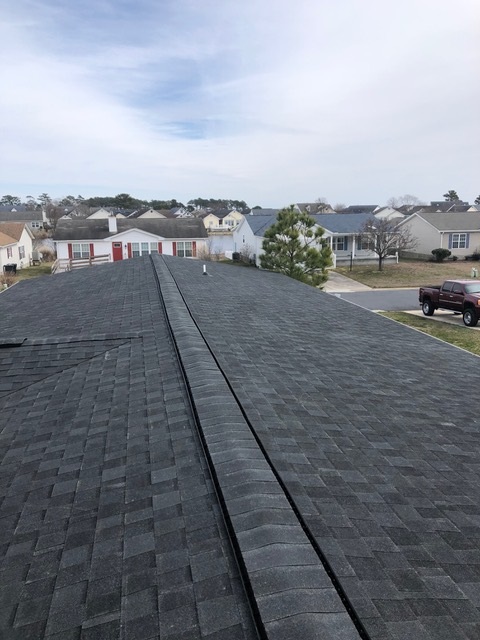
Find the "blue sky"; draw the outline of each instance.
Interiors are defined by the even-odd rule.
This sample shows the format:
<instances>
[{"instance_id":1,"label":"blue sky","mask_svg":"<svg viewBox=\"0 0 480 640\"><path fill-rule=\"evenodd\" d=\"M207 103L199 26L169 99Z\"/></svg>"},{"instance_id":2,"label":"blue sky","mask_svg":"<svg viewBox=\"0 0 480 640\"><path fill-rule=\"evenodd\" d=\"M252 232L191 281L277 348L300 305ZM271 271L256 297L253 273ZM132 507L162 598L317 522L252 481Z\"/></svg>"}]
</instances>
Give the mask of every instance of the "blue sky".
<instances>
[{"instance_id":1,"label":"blue sky","mask_svg":"<svg viewBox=\"0 0 480 640\"><path fill-rule=\"evenodd\" d=\"M0 79L3 89L0 104L0 194L37 195L45 191L53 197L107 195L126 192L140 198L174 198L185 202L194 197L236 198L266 207L325 197L332 203L385 203L389 197L410 193L424 200L440 199L446 190L455 188L461 197L471 201L480 194L480 5L477 0L343 0L334 3L330 0L86 0L77 3L61 0L16 0L0 10Z\"/></svg>"}]
</instances>

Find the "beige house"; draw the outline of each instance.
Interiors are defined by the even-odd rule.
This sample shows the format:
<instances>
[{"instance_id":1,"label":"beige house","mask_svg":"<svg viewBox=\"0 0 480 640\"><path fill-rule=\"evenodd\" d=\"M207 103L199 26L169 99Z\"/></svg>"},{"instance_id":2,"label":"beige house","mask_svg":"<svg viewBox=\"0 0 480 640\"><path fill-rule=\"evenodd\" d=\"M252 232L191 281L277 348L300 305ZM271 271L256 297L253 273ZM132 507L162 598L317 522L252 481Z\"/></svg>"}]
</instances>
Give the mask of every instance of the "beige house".
<instances>
[{"instance_id":1,"label":"beige house","mask_svg":"<svg viewBox=\"0 0 480 640\"><path fill-rule=\"evenodd\" d=\"M27 223L19 222L0 222L0 269L2 273L4 265L15 264L18 270L31 264L33 245L34 236Z\"/></svg>"},{"instance_id":2,"label":"beige house","mask_svg":"<svg viewBox=\"0 0 480 640\"><path fill-rule=\"evenodd\" d=\"M164 218L171 217L168 210L159 211L152 208L151 206L147 208L139 209L126 217L130 219L135 218Z\"/></svg>"},{"instance_id":3,"label":"beige house","mask_svg":"<svg viewBox=\"0 0 480 640\"><path fill-rule=\"evenodd\" d=\"M218 231L227 232L235 228L243 219L243 214L235 210L231 211L223 210L217 210L217 211L210 213L203 217L203 221L207 231Z\"/></svg>"},{"instance_id":4,"label":"beige house","mask_svg":"<svg viewBox=\"0 0 480 640\"><path fill-rule=\"evenodd\" d=\"M104 207L100 207L88 216L87 219L106 219L112 216L112 213ZM116 217L122 218L126 217L123 214L119 213L120 214L116 214Z\"/></svg>"},{"instance_id":5,"label":"beige house","mask_svg":"<svg viewBox=\"0 0 480 640\"><path fill-rule=\"evenodd\" d=\"M415 252L422 254L429 255L431 251L437 248L449 249L453 255L460 258L480 250L480 212L445 213L437 212L416 212L398 224L400 226L407 225L417 241Z\"/></svg>"}]
</instances>

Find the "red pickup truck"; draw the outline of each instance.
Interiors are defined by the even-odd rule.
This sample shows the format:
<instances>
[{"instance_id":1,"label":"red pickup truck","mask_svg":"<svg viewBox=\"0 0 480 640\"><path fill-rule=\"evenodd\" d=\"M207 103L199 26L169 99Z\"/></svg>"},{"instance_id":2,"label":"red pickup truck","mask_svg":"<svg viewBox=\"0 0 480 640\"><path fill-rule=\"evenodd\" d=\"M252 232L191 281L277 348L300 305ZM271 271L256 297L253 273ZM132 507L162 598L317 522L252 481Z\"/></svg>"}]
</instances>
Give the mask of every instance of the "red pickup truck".
<instances>
[{"instance_id":1,"label":"red pickup truck","mask_svg":"<svg viewBox=\"0 0 480 640\"><path fill-rule=\"evenodd\" d=\"M419 290L419 301L424 315L431 316L436 309L443 309L450 310L458 314L463 314L463 321L466 326L472 327L476 326L480 318L480 280L447 280L440 286L421 287Z\"/></svg>"}]
</instances>

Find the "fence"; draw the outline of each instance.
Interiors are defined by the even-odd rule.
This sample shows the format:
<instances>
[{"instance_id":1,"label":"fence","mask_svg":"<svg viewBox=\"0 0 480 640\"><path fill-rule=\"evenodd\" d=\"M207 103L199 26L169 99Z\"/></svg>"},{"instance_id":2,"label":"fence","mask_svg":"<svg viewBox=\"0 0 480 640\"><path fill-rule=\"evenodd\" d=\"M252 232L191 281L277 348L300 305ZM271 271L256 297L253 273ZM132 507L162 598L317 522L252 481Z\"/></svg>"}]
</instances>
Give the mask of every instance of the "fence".
<instances>
[{"instance_id":1,"label":"fence","mask_svg":"<svg viewBox=\"0 0 480 640\"><path fill-rule=\"evenodd\" d=\"M110 262L110 255L104 254L105 255L92 256L83 259L71 259L67 258L61 259L57 259L53 264L51 270L52 274L60 272L70 271L86 267Z\"/></svg>"}]
</instances>

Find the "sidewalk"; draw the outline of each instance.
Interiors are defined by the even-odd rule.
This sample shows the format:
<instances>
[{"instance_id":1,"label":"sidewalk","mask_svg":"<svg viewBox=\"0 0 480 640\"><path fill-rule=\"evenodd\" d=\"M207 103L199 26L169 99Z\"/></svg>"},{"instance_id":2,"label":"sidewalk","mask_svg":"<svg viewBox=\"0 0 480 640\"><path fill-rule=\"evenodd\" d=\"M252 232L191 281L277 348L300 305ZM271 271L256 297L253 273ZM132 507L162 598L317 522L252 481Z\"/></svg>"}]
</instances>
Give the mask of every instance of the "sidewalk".
<instances>
[{"instance_id":1,"label":"sidewalk","mask_svg":"<svg viewBox=\"0 0 480 640\"><path fill-rule=\"evenodd\" d=\"M326 293L339 293L354 292L369 291L373 288L355 281L334 271L329 271L329 278L323 289Z\"/></svg>"}]
</instances>

